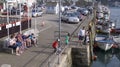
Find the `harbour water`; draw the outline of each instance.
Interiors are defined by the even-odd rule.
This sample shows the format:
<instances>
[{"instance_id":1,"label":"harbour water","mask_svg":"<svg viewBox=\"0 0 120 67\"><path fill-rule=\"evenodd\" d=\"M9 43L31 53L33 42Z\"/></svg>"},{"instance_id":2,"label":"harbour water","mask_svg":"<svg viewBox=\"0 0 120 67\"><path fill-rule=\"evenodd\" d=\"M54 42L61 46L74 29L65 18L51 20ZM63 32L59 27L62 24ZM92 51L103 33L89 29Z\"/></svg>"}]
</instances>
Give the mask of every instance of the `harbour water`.
<instances>
[{"instance_id":1,"label":"harbour water","mask_svg":"<svg viewBox=\"0 0 120 67\"><path fill-rule=\"evenodd\" d=\"M120 8L116 7L110 7L110 12L111 10L110 17L111 20L115 20L119 18L120 18Z\"/></svg>"},{"instance_id":2,"label":"harbour water","mask_svg":"<svg viewBox=\"0 0 120 67\"><path fill-rule=\"evenodd\" d=\"M97 59L94 61L93 62L91 66L92 67L120 67L120 49L112 49L110 50L106 52L105 52L101 50L99 50L95 51L96 56L97 54ZM111 15L110 19L115 22L117 21L120 25L120 20L119 22L120 16L120 8L112 7L110 7Z\"/></svg>"},{"instance_id":3,"label":"harbour water","mask_svg":"<svg viewBox=\"0 0 120 67\"><path fill-rule=\"evenodd\" d=\"M116 7L111 7L110 10L111 11L110 16L110 21L115 22L115 28L120 28L120 8Z\"/></svg>"},{"instance_id":4,"label":"harbour water","mask_svg":"<svg viewBox=\"0 0 120 67\"><path fill-rule=\"evenodd\" d=\"M120 50L118 49L110 49L110 50L106 52L102 50L98 49L100 50L95 51L95 55L97 55L97 59L94 61L93 62L91 66L92 67L120 67Z\"/></svg>"}]
</instances>

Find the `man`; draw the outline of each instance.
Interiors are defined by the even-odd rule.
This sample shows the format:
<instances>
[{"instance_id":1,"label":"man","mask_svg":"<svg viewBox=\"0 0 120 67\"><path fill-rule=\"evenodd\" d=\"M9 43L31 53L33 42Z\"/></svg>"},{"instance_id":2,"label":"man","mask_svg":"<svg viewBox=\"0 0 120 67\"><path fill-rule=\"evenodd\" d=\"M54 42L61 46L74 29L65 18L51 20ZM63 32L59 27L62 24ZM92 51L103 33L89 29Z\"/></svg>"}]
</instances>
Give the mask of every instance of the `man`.
<instances>
[{"instance_id":1,"label":"man","mask_svg":"<svg viewBox=\"0 0 120 67\"><path fill-rule=\"evenodd\" d=\"M83 42L85 35L85 27L83 26L82 30L81 28L78 34L80 42Z\"/></svg>"}]
</instances>

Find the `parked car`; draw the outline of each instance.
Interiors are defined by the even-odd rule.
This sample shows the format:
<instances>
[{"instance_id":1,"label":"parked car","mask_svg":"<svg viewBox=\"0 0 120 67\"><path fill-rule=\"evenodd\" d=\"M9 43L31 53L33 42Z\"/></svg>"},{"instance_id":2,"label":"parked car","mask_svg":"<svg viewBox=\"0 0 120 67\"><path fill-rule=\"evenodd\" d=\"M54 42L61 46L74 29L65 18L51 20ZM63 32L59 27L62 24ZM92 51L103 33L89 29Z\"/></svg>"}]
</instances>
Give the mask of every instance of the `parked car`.
<instances>
[{"instance_id":1,"label":"parked car","mask_svg":"<svg viewBox=\"0 0 120 67\"><path fill-rule=\"evenodd\" d=\"M76 13L70 12L64 12L63 14L62 12L61 20L63 21L75 23L79 23L80 20L79 19L77 15L74 14Z\"/></svg>"},{"instance_id":2,"label":"parked car","mask_svg":"<svg viewBox=\"0 0 120 67\"><path fill-rule=\"evenodd\" d=\"M32 12L32 17L35 17L42 16L43 13L42 10L37 10L33 9Z\"/></svg>"},{"instance_id":3,"label":"parked car","mask_svg":"<svg viewBox=\"0 0 120 67\"><path fill-rule=\"evenodd\" d=\"M19 11L21 10L16 10L17 14L18 15L19 15L23 16L24 12L24 10Z\"/></svg>"},{"instance_id":4,"label":"parked car","mask_svg":"<svg viewBox=\"0 0 120 67\"><path fill-rule=\"evenodd\" d=\"M83 18L81 13L76 11L73 13L78 17L80 21L82 21L82 17Z\"/></svg>"},{"instance_id":5,"label":"parked car","mask_svg":"<svg viewBox=\"0 0 120 67\"><path fill-rule=\"evenodd\" d=\"M9 10L10 14L13 15L19 15L23 16L24 10L20 9L22 10L18 9L14 9L16 8Z\"/></svg>"},{"instance_id":6,"label":"parked car","mask_svg":"<svg viewBox=\"0 0 120 67\"><path fill-rule=\"evenodd\" d=\"M90 13L89 12L88 9L83 9L81 13L86 16Z\"/></svg>"},{"instance_id":7,"label":"parked car","mask_svg":"<svg viewBox=\"0 0 120 67\"><path fill-rule=\"evenodd\" d=\"M90 13L91 15L93 12L93 6L88 6L86 7Z\"/></svg>"},{"instance_id":8,"label":"parked car","mask_svg":"<svg viewBox=\"0 0 120 67\"><path fill-rule=\"evenodd\" d=\"M70 10L70 7L66 6L64 6L64 11L66 11Z\"/></svg>"},{"instance_id":9,"label":"parked car","mask_svg":"<svg viewBox=\"0 0 120 67\"><path fill-rule=\"evenodd\" d=\"M71 6L70 5L71 9L77 10L79 7L75 6Z\"/></svg>"},{"instance_id":10,"label":"parked car","mask_svg":"<svg viewBox=\"0 0 120 67\"><path fill-rule=\"evenodd\" d=\"M82 14L82 15L86 16L90 13L88 9L84 8L80 8L76 10Z\"/></svg>"}]
</instances>

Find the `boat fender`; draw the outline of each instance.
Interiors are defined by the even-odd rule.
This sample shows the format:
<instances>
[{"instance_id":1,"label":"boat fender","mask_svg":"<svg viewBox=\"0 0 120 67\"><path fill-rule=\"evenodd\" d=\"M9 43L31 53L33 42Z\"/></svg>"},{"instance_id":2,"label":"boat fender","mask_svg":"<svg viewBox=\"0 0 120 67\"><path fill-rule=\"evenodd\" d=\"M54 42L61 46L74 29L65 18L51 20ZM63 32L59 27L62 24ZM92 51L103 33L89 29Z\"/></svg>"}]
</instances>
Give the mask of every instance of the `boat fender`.
<instances>
[{"instance_id":1,"label":"boat fender","mask_svg":"<svg viewBox=\"0 0 120 67\"><path fill-rule=\"evenodd\" d=\"M95 54L93 57L94 62L97 58L97 56Z\"/></svg>"},{"instance_id":2,"label":"boat fender","mask_svg":"<svg viewBox=\"0 0 120 67\"><path fill-rule=\"evenodd\" d=\"M115 45L115 44L111 47L114 48L118 48L118 45Z\"/></svg>"}]
</instances>

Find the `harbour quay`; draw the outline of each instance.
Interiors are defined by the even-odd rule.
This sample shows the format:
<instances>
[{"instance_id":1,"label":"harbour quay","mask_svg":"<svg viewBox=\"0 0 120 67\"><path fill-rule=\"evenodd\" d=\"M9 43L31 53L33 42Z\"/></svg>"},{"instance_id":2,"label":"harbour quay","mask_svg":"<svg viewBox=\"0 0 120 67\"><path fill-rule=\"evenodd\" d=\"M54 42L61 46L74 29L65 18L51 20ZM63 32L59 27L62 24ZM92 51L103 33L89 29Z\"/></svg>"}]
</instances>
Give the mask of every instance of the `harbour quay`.
<instances>
[{"instance_id":1,"label":"harbour quay","mask_svg":"<svg viewBox=\"0 0 120 67\"><path fill-rule=\"evenodd\" d=\"M37 47L32 46L25 50L20 56L16 56L14 51L12 54L11 51L6 49L4 49L2 48L4 44L0 42L1 47L0 54L0 66L19 67L86 67L90 66L91 63L94 58L92 45L94 42L94 36L95 32L94 23L94 15L92 14L85 16L83 16L83 20L79 22L77 23L79 24L74 24L62 21L61 26L61 44L61 49L54 53L54 49L52 48L52 44L55 39L59 37L60 36L53 36L55 35L55 31L58 31L57 35L59 35L59 30L58 32L59 26L58 24L59 16L55 14L43 14L43 16L41 17L33 17L28 20L28 17L26 22L22 22L25 23L22 27L22 32L27 32L28 34L32 32L30 31L33 30L32 33L35 33L37 38ZM81 43L79 42L78 33L80 29L82 29L83 25L85 28L85 30L90 30L90 39L89 43ZM10 27L10 31L10 32L15 31L19 32L20 28L19 20L20 18L16 21L12 20L15 22L19 22L14 26L18 25L17 28L12 28L17 30L11 30L11 29L14 25L14 23L11 28L10 25L7 26ZM65 33L70 33L70 37L69 44L65 44L65 37L67 34ZM2 42L7 38L7 28L5 31L6 36L4 39L4 37L0 39L1 41ZM30 22L30 26L28 26L28 21ZM24 26L25 28L25 30L23 30ZM62 32L62 31L66 31L64 32ZM11 32L10 36L12 34Z\"/></svg>"},{"instance_id":2,"label":"harbour quay","mask_svg":"<svg viewBox=\"0 0 120 67\"><path fill-rule=\"evenodd\" d=\"M37 67L41 66L42 67L46 67L54 65L56 65L52 67L66 67L68 65L72 66L74 63L74 65L89 66L91 62L90 61L91 58L90 53L91 53L90 50L88 43L87 45L81 45L78 41L78 37L76 37L78 32L80 31L78 30L84 26L85 26L85 29L88 29L89 22L94 18L90 16L86 17L85 17L83 21L82 20L79 27L75 28L77 27L75 27L73 35L71 35L71 37L70 44L67 46L64 43L62 48L62 50L63 48L62 53L58 54L53 54L53 50L51 46L52 45L47 43L49 43L50 40L50 42L54 41L48 38L50 38L54 39L54 35L47 35L43 32L49 32L50 34L54 34L55 29L57 27L51 27L45 31L43 31L42 30L42 29L46 29L45 28L50 26L50 21L45 21L44 20L45 24L44 26L41 26L42 23L42 20L40 20L41 22L38 22L38 25L40 29L39 31L41 31L38 35L39 36L37 36L40 41L38 43L38 47L32 47L24 52L21 56L17 56L13 54L3 51L0 52L0 59L3 61L0 61L0 65L2 65L7 64L12 66L13 67ZM44 18L45 17L50 17L53 19L57 17L57 15L52 16L54 15L45 14L43 17ZM36 19L32 18L31 23L32 26L30 27L34 28L34 20ZM43 36L47 36L44 38L49 40L40 39L45 37ZM37 20L42 19L42 18L38 18ZM49 30L51 29L54 30L54 31ZM49 44L47 45L44 44L44 43ZM66 47L65 49L64 48L64 47L65 45ZM45 19L48 20L49 20L49 19ZM53 22L52 20L51 23ZM43 45L41 46L42 43ZM49 46L48 48L46 47ZM41 52L44 51L43 53ZM62 33L61 35L63 35ZM6 59L7 58L9 59Z\"/></svg>"}]
</instances>

